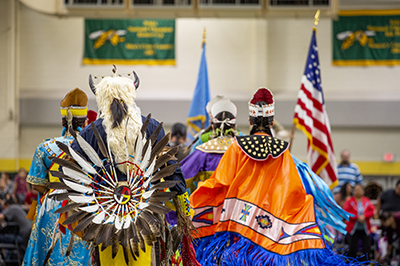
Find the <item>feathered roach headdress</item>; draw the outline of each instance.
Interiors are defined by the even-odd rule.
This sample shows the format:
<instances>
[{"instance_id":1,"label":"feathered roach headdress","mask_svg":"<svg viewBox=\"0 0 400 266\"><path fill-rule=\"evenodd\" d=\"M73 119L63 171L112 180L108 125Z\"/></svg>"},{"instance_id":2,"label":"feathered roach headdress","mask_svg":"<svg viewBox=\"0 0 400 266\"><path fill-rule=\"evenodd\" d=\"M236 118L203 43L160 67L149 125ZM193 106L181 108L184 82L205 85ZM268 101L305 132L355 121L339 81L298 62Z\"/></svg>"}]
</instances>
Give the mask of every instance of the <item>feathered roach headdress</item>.
<instances>
[{"instance_id":1,"label":"feathered roach headdress","mask_svg":"<svg viewBox=\"0 0 400 266\"><path fill-rule=\"evenodd\" d=\"M114 161L111 153L102 139L93 122L91 125L101 152L107 159L103 162L91 145L73 131L71 133L87 156L90 161L88 161L70 147L58 141L57 146L77 163L64 158L48 157L62 167L61 171L51 171L52 175L58 177L61 182L46 183L48 188L59 190L49 196L59 200L68 200L67 204L55 213L65 213L69 216L62 224L69 225L77 225L71 230L82 235L83 240L87 241L92 249L100 245L102 250L112 245L112 256L115 257L121 244L127 265L131 256L135 261L139 254L139 248L145 251L146 245L153 246L158 262L169 259L175 252L180 242L180 237L175 228L170 231L163 216L171 210L161 202L170 201L177 193L165 191L176 185L178 181L164 181L165 177L170 176L178 166L178 163L163 167L168 160L175 160L175 156L178 147L171 149L167 147L170 137L170 133L164 136L159 142L155 144L161 125L157 128L146 141L145 132L150 118L150 114L139 131L134 153L125 155L134 159L132 161L120 163ZM115 169L117 165L122 165L126 168L127 180L121 182L115 174Z\"/></svg>"},{"instance_id":2,"label":"feathered roach headdress","mask_svg":"<svg viewBox=\"0 0 400 266\"><path fill-rule=\"evenodd\" d=\"M102 80L95 86L92 75L89 76L89 84L91 89L95 95L99 111L99 118L103 119L102 123L105 130L110 148L116 162L128 161L126 148L129 154L133 154L136 140L142 125L141 113L135 102L136 95L136 91L139 86L139 79L137 75L134 71L124 76L118 73L114 64L113 72L113 76L100 77L94 76L94 80ZM125 173L125 168L119 165L118 169Z\"/></svg>"}]
</instances>

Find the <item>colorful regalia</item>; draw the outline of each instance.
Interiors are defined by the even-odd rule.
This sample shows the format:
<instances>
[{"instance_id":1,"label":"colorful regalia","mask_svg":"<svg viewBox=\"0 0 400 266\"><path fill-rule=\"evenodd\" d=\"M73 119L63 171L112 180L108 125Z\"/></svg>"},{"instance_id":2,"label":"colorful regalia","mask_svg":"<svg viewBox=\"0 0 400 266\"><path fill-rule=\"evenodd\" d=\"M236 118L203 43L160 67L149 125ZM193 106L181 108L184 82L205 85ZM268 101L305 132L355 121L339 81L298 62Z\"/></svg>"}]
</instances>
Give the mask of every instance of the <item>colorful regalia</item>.
<instances>
[{"instance_id":1,"label":"colorful regalia","mask_svg":"<svg viewBox=\"0 0 400 266\"><path fill-rule=\"evenodd\" d=\"M327 241L329 237L324 228L326 224L335 224L336 228L343 230L344 225L340 217L349 218L335 203L327 185L322 185L319 178L300 162L293 158L288 150L288 143L272 137L265 133L257 133L254 135L237 137L221 159L217 168L211 177L200 185L190 197L190 201L195 211L193 222L198 231L196 246L197 259L203 265L292 265L345 265L341 258L332 252ZM251 100L250 116L259 117L270 117L274 115L274 104L272 94L269 90L260 92L270 95L257 106ZM258 97L257 92L253 97ZM324 212L325 217L319 212Z\"/></svg>"},{"instance_id":2,"label":"colorful regalia","mask_svg":"<svg viewBox=\"0 0 400 266\"><path fill-rule=\"evenodd\" d=\"M196 150L184 159L181 163L182 164L181 168L186 180L186 184L189 195L196 189L199 181L204 181L208 179L216 169L221 158L224 154L227 149L233 141L233 137L227 136L221 136L196 147Z\"/></svg>"},{"instance_id":3,"label":"colorful regalia","mask_svg":"<svg viewBox=\"0 0 400 266\"><path fill-rule=\"evenodd\" d=\"M214 97L207 103L206 108L206 110L210 120L210 126L200 131L197 136L189 146L190 150L190 153L193 153L196 149L197 146L201 145L214 138L215 137L215 133L211 125L213 124L212 120L213 118L211 112L211 108L214 104L215 103L221 100L230 100L224 96L218 95Z\"/></svg>"},{"instance_id":4,"label":"colorful regalia","mask_svg":"<svg viewBox=\"0 0 400 266\"><path fill-rule=\"evenodd\" d=\"M182 167L182 171L185 177L187 188L189 195L196 189L199 181L204 181L210 177L218 165L221 158L233 141L233 137L238 134L236 130L236 124L237 108L231 101L225 99L216 101L211 105L209 114L212 122L213 132L219 133L219 137L215 137L211 140L208 140L204 143L196 147L196 150L184 159L181 163Z\"/></svg>"},{"instance_id":5,"label":"colorful regalia","mask_svg":"<svg viewBox=\"0 0 400 266\"><path fill-rule=\"evenodd\" d=\"M174 156L177 151L166 146L169 141L170 134L165 135L161 124L149 116L143 117L134 101L139 80L135 72L131 73L126 77L117 76L114 68L115 75L104 78L95 86L91 75L89 81L90 87L95 94L99 110L99 118L75 137L71 147L60 146L72 159L59 161L63 171L54 172L62 181L68 191L65 195L70 201L57 211L67 215L64 224L68 225L74 233L80 233L91 251L99 255L99 265L180 265L197 265L189 234L191 223L187 217L192 214L187 196L185 182ZM172 229L166 222L165 214L171 210L163 204L171 199L178 212L178 225ZM179 245L182 257L176 255Z\"/></svg>"},{"instance_id":6,"label":"colorful regalia","mask_svg":"<svg viewBox=\"0 0 400 266\"><path fill-rule=\"evenodd\" d=\"M46 192L38 194L37 206L33 205L34 220L30 237L25 254L23 265L42 266L45 261L46 256L56 238L56 234L61 237L54 246L54 248L48 260L48 265L88 265L89 261L89 252L85 247L86 243L79 237L73 234L69 230L61 229L62 234L59 229L59 223L60 214L54 212L63 205L62 203L49 198L50 189L46 189ZM67 146L71 145L73 138L70 136L56 137L58 138L49 139L38 145L34 154L27 180L31 184L46 187L49 182L59 182L59 180L47 171L58 170L59 165L53 162L48 158L61 158L66 155L59 149L56 143L59 142ZM65 117L68 111L74 117L81 117L86 115L87 109L87 97L84 104L79 105L74 99L75 95L85 99L86 95L82 91L75 89L66 96L61 105L61 113ZM67 258L65 255L71 238L75 240L70 254Z\"/></svg>"}]
</instances>

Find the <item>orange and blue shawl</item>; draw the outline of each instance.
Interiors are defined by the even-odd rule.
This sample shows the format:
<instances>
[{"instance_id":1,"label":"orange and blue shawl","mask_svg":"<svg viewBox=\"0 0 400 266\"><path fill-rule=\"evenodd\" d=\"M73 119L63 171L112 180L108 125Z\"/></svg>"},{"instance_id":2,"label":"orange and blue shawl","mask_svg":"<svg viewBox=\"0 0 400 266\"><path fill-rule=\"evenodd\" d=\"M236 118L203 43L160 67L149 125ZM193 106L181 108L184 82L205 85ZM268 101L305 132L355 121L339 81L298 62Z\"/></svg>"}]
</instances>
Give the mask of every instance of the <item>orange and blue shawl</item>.
<instances>
[{"instance_id":1,"label":"orange and blue shawl","mask_svg":"<svg viewBox=\"0 0 400 266\"><path fill-rule=\"evenodd\" d=\"M341 258L332 252L325 240L325 232L316 212L316 203L309 187L311 182L303 184L305 180L300 175L290 153L287 149L289 143L264 135L252 135L254 136L238 137L225 153L213 175L199 186L190 197L190 201L195 211L193 222L198 231L196 251L198 260L203 266L210 265L278 265L346 265Z\"/></svg>"}]
</instances>

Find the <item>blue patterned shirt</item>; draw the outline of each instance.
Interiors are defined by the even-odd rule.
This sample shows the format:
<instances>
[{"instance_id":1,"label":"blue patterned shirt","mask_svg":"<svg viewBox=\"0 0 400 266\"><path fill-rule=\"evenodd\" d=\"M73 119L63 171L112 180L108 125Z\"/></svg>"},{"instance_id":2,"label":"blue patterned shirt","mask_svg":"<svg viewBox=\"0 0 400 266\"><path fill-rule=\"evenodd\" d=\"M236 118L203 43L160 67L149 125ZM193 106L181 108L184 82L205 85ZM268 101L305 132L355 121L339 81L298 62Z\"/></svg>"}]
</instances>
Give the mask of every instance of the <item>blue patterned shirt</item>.
<instances>
[{"instance_id":1,"label":"blue patterned shirt","mask_svg":"<svg viewBox=\"0 0 400 266\"><path fill-rule=\"evenodd\" d=\"M348 164L350 165L344 166L340 164L339 164L337 169L338 171L338 186L333 189L333 194L338 193L343 185L346 183L351 183L349 184L353 187L357 184L362 184L363 178L363 177L360 172L359 168L356 164L352 163Z\"/></svg>"}]
</instances>

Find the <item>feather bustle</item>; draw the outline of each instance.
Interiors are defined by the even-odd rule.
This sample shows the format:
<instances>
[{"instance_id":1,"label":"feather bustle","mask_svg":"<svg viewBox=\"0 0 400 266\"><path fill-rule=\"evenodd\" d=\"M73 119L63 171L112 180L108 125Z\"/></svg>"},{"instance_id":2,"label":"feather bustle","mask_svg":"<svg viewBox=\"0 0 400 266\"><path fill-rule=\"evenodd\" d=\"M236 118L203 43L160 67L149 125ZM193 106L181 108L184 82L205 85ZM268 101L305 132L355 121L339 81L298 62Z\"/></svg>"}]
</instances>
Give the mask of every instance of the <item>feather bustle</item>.
<instances>
[{"instance_id":1,"label":"feather bustle","mask_svg":"<svg viewBox=\"0 0 400 266\"><path fill-rule=\"evenodd\" d=\"M75 236L74 238L74 234L71 234L69 242L66 253L67 258L70 254L73 246Z\"/></svg>"},{"instance_id":2,"label":"feather bustle","mask_svg":"<svg viewBox=\"0 0 400 266\"><path fill-rule=\"evenodd\" d=\"M177 158L168 154L163 154L163 155L158 158L157 158L156 162L155 169L157 169L161 167L166 163L171 160L175 160L176 162Z\"/></svg>"},{"instance_id":3,"label":"feather bustle","mask_svg":"<svg viewBox=\"0 0 400 266\"><path fill-rule=\"evenodd\" d=\"M151 157L150 156L150 161L151 161L162 152L166 145L169 143L171 134L169 131L160 141L155 144L152 150Z\"/></svg>"},{"instance_id":4,"label":"feather bustle","mask_svg":"<svg viewBox=\"0 0 400 266\"><path fill-rule=\"evenodd\" d=\"M92 224L91 224L85 232L81 239L83 239L87 241L91 241L95 239L95 238L98 234L102 227L102 225Z\"/></svg>"},{"instance_id":5,"label":"feather bustle","mask_svg":"<svg viewBox=\"0 0 400 266\"><path fill-rule=\"evenodd\" d=\"M116 256L119 250L119 245L120 247L118 239L119 235L116 235L118 236L114 236L116 237L112 239L112 258L114 259Z\"/></svg>"},{"instance_id":6,"label":"feather bustle","mask_svg":"<svg viewBox=\"0 0 400 266\"><path fill-rule=\"evenodd\" d=\"M159 192L152 194L152 195L149 199L149 201L155 202L159 202L161 201L163 202L171 200L171 199L177 195L177 193L176 191L172 191L170 192Z\"/></svg>"},{"instance_id":7,"label":"feather bustle","mask_svg":"<svg viewBox=\"0 0 400 266\"><path fill-rule=\"evenodd\" d=\"M58 227L56 226L53 232L53 235L52 242L46 255L45 259L43 263L43 266L45 266L48 262L58 240L60 239L61 242L61 233L60 231L56 231Z\"/></svg>"},{"instance_id":8,"label":"feather bustle","mask_svg":"<svg viewBox=\"0 0 400 266\"><path fill-rule=\"evenodd\" d=\"M71 224L82 219L89 214L83 211L79 211L75 213L68 217L63 223L63 225L66 225Z\"/></svg>"},{"instance_id":9,"label":"feather bustle","mask_svg":"<svg viewBox=\"0 0 400 266\"><path fill-rule=\"evenodd\" d=\"M58 164L63 167L66 167L84 174L86 174L78 165L67 160L61 159L62 158L48 156L48 159L52 161L54 163Z\"/></svg>"},{"instance_id":10,"label":"feather bustle","mask_svg":"<svg viewBox=\"0 0 400 266\"><path fill-rule=\"evenodd\" d=\"M140 249L144 252L146 252L146 248L143 237L142 236L137 227L135 227L137 231L138 240L139 245L138 245ZM139 253L137 253L138 255L136 256L139 256Z\"/></svg>"},{"instance_id":11,"label":"feather bustle","mask_svg":"<svg viewBox=\"0 0 400 266\"><path fill-rule=\"evenodd\" d=\"M154 174L151 179L151 183L153 183L161 179L162 178L168 177L168 176L172 175L179 166L179 165L177 162L176 164L172 164L167 166L163 168L159 171Z\"/></svg>"},{"instance_id":12,"label":"feather bustle","mask_svg":"<svg viewBox=\"0 0 400 266\"><path fill-rule=\"evenodd\" d=\"M107 242L107 240L111 238L112 231L114 226L111 224L105 224L103 228L99 233L99 235L96 239L96 245L104 244L103 245Z\"/></svg>"},{"instance_id":13,"label":"feather bustle","mask_svg":"<svg viewBox=\"0 0 400 266\"><path fill-rule=\"evenodd\" d=\"M125 260L126 265L129 265L129 249L127 247L123 247L124 260Z\"/></svg>"},{"instance_id":14,"label":"feather bustle","mask_svg":"<svg viewBox=\"0 0 400 266\"><path fill-rule=\"evenodd\" d=\"M91 214L91 215L87 217L81 221L79 223L73 230L74 234L75 233L79 232L85 229L92 221L96 214Z\"/></svg>"},{"instance_id":15,"label":"feather bustle","mask_svg":"<svg viewBox=\"0 0 400 266\"><path fill-rule=\"evenodd\" d=\"M158 124L158 125L151 135L147 140L143 148L142 154L142 158L143 157L148 148L152 148L149 146L150 142L153 146L157 139L158 135L160 132L162 128L162 124L163 124L162 122Z\"/></svg>"},{"instance_id":16,"label":"feather bustle","mask_svg":"<svg viewBox=\"0 0 400 266\"><path fill-rule=\"evenodd\" d=\"M68 186L61 182L48 182L44 185L49 189L64 189L68 190L69 188Z\"/></svg>"},{"instance_id":17,"label":"feather bustle","mask_svg":"<svg viewBox=\"0 0 400 266\"><path fill-rule=\"evenodd\" d=\"M108 153L107 148L94 122L91 123L92 130L97 141L98 145L99 148L101 153L102 153L103 157L107 158L107 162L110 162L110 159Z\"/></svg>"},{"instance_id":18,"label":"feather bustle","mask_svg":"<svg viewBox=\"0 0 400 266\"><path fill-rule=\"evenodd\" d=\"M142 125L141 129L141 133L143 137L147 129L147 127L150 121L151 117L151 113L149 113L146 118Z\"/></svg>"},{"instance_id":19,"label":"feather bustle","mask_svg":"<svg viewBox=\"0 0 400 266\"><path fill-rule=\"evenodd\" d=\"M149 202L148 204L149 204L147 208L154 212L164 215L172 210L169 207L162 205L158 203L153 203Z\"/></svg>"},{"instance_id":20,"label":"feather bustle","mask_svg":"<svg viewBox=\"0 0 400 266\"><path fill-rule=\"evenodd\" d=\"M61 150L67 154L68 156L72 157L70 153L67 145L59 141L56 141L56 143L60 150Z\"/></svg>"},{"instance_id":21,"label":"feather bustle","mask_svg":"<svg viewBox=\"0 0 400 266\"><path fill-rule=\"evenodd\" d=\"M136 242L130 241L131 247L131 249L133 253L136 257L139 257L139 244Z\"/></svg>"},{"instance_id":22,"label":"feather bustle","mask_svg":"<svg viewBox=\"0 0 400 266\"><path fill-rule=\"evenodd\" d=\"M156 189L160 190L168 188L171 188L180 183L182 182L179 180L168 180L166 181L160 182L156 184L151 187L152 190L156 190Z\"/></svg>"},{"instance_id":23,"label":"feather bustle","mask_svg":"<svg viewBox=\"0 0 400 266\"><path fill-rule=\"evenodd\" d=\"M102 168L103 166L103 164L100 158L97 153L93 148L82 136L78 135L77 134L77 138L76 138L79 145L86 154L91 161L93 163L97 166Z\"/></svg>"},{"instance_id":24,"label":"feather bustle","mask_svg":"<svg viewBox=\"0 0 400 266\"><path fill-rule=\"evenodd\" d=\"M68 192L64 193L52 194L48 196L48 197L57 201L63 201L69 199L69 196L72 195L80 195L80 194Z\"/></svg>"},{"instance_id":25,"label":"feather bustle","mask_svg":"<svg viewBox=\"0 0 400 266\"><path fill-rule=\"evenodd\" d=\"M179 146L176 146L172 148L167 151L167 155L168 154L172 156L176 155L179 150Z\"/></svg>"},{"instance_id":26,"label":"feather bustle","mask_svg":"<svg viewBox=\"0 0 400 266\"><path fill-rule=\"evenodd\" d=\"M62 213L67 212L74 209L79 207L86 206L86 204L78 203L70 203L54 211L54 213Z\"/></svg>"}]
</instances>

